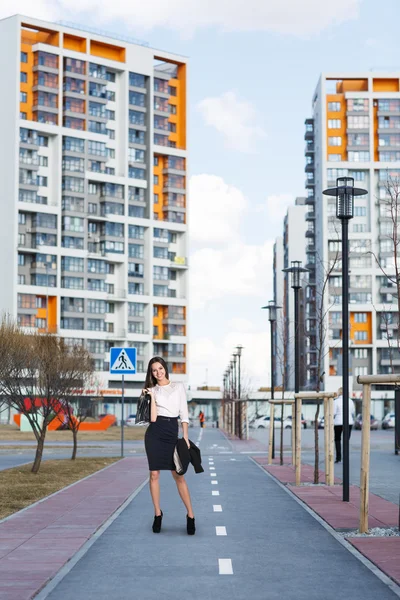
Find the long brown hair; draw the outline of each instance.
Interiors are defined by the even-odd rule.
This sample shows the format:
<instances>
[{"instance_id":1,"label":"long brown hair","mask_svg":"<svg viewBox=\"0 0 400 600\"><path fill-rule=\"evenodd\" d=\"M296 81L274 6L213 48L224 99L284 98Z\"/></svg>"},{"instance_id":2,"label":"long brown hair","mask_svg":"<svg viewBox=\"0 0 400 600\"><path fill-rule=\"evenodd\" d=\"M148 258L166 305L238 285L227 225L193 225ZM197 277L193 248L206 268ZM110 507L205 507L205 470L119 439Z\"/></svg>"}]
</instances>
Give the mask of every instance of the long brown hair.
<instances>
[{"instance_id":1,"label":"long brown hair","mask_svg":"<svg viewBox=\"0 0 400 600\"><path fill-rule=\"evenodd\" d=\"M165 370L166 379L169 379L169 375L168 368L167 364L163 358L158 356L154 356L149 362L146 377L145 384L145 388L149 388L154 387L157 383L156 379L152 373L152 365L155 363L160 363Z\"/></svg>"}]
</instances>

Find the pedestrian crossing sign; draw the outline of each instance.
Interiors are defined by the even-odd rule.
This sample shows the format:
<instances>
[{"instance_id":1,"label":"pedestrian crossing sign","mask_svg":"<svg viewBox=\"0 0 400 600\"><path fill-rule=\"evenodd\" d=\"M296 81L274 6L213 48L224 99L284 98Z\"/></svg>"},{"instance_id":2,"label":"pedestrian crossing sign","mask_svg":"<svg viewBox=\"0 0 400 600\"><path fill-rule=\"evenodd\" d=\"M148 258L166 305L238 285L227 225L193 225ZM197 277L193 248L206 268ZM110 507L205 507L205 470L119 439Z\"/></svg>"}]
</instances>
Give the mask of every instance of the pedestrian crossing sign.
<instances>
[{"instance_id":1,"label":"pedestrian crossing sign","mask_svg":"<svg viewBox=\"0 0 400 600\"><path fill-rule=\"evenodd\" d=\"M110 374L136 374L137 371L136 366L136 348L128 347L112 347L110 350Z\"/></svg>"}]
</instances>

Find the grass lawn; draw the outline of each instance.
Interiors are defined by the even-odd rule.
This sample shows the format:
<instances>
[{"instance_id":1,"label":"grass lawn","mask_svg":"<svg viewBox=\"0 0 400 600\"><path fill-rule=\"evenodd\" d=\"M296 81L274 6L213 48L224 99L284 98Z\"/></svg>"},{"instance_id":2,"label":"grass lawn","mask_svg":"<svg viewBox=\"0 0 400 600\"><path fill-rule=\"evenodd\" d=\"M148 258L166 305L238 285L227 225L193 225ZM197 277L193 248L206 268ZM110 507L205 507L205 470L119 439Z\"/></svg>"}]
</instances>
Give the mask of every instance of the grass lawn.
<instances>
[{"instance_id":1,"label":"grass lawn","mask_svg":"<svg viewBox=\"0 0 400 600\"><path fill-rule=\"evenodd\" d=\"M121 434L121 428L117 426L111 426L108 430L102 431L83 431L78 433L78 446L80 441L116 441L120 440ZM16 425L0 425L0 446L2 441L35 441L35 437L33 433L29 432L21 432ZM125 440L143 440L146 429L146 426L133 426L135 427L124 426L124 436ZM46 439L47 442L56 441L72 441L72 432L68 430L62 430L60 431L51 431L47 432Z\"/></svg>"},{"instance_id":2,"label":"grass lawn","mask_svg":"<svg viewBox=\"0 0 400 600\"><path fill-rule=\"evenodd\" d=\"M0 471L0 519L5 517L93 473L119 460L119 458L78 458L74 461L66 459L43 461L38 474L31 474L32 463L18 467Z\"/></svg>"}]
</instances>

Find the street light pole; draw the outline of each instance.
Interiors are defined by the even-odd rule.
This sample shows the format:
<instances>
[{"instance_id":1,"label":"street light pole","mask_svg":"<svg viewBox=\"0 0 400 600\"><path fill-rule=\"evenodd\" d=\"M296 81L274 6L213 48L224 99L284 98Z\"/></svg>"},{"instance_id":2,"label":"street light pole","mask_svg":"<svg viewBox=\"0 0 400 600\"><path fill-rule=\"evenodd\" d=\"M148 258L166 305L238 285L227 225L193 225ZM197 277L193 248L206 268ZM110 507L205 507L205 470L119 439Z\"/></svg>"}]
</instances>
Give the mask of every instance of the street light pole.
<instances>
[{"instance_id":1,"label":"street light pole","mask_svg":"<svg viewBox=\"0 0 400 600\"><path fill-rule=\"evenodd\" d=\"M323 194L336 197L336 217L341 220L342 228L342 375L343 379L342 383L343 413L343 502L349 502L350 496L350 473L349 450L349 280L348 257L349 253L348 244L348 221L354 217L354 196L359 196L367 194L367 190L360 188L354 188L354 178L348 177L341 177L336 179L336 187L324 190Z\"/></svg>"},{"instance_id":2,"label":"street light pole","mask_svg":"<svg viewBox=\"0 0 400 600\"><path fill-rule=\"evenodd\" d=\"M299 393L300 389L300 329L299 306L299 290L302 288L300 278L302 273L308 272L308 269L302 267L301 261L291 261L291 267L283 268L283 272L291 273L292 280L291 281L291 286L294 291L294 323L295 333L295 382L295 394ZM297 398L295 398L295 417L293 426L295 427L295 441L297 441Z\"/></svg>"},{"instance_id":3,"label":"street light pole","mask_svg":"<svg viewBox=\"0 0 400 600\"><path fill-rule=\"evenodd\" d=\"M270 378L271 396L271 400L274 400L275 382L275 326L277 315L277 309L282 308L276 305L274 300L270 300L267 306L262 307L262 309L268 309L268 318L270 322L270 365L271 373ZM270 420L270 427L272 427L272 459L276 458L275 457L275 427L274 420ZM283 422L281 425L283 426Z\"/></svg>"},{"instance_id":4,"label":"street light pole","mask_svg":"<svg viewBox=\"0 0 400 600\"><path fill-rule=\"evenodd\" d=\"M234 355L235 359L235 365L237 364L237 388L238 410L237 408L238 416L238 426L239 438L242 439L242 417L241 394L241 355L242 347L243 346L239 345L236 347L236 351Z\"/></svg>"}]
</instances>

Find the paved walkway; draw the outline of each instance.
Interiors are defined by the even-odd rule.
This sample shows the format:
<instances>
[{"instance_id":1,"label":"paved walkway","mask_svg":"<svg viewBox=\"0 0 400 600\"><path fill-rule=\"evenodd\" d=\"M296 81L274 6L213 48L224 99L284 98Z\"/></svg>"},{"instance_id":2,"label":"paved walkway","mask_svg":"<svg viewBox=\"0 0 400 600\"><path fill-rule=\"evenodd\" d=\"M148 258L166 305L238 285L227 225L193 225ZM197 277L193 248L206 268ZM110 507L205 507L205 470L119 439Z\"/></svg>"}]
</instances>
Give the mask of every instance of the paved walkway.
<instances>
[{"instance_id":1,"label":"paved walkway","mask_svg":"<svg viewBox=\"0 0 400 600\"><path fill-rule=\"evenodd\" d=\"M71 562L72 569L66 568L37 596L37 600L124 600L133 597L143 600L186 598L197 600L242 600L249 597L255 600L376 600L387 600L399 597L343 546L250 458L244 445L239 449L216 429L204 429L200 445L206 473L197 475L191 470L187 477L193 499L198 530L194 538L186 535L185 511L177 495L176 487L169 473L162 472L162 505L164 516L162 534L154 535L151 530L153 510L146 485L102 533L83 546L79 559ZM41 543L24 549L11 566L11 554L20 550L20 545L0 559L0 581L10 583L9 587L0 587L0 600L22 600L32 597L32 573L36 573L36 582L51 577L67 558L64 550L69 538L79 535L83 543L98 528L99 518L106 521L110 507L107 497L113 498L114 510L145 477L145 465L135 462L144 460L128 458L64 492L58 503L57 517L43 529L52 529L47 534L38 528L47 511L43 508L37 523L33 517L23 529L23 513L0 525L0 540L4 524L9 534L41 538ZM196 442L199 429L190 433ZM80 486L86 485L86 492L81 496ZM20 523L16 531L10 525L14 522ZM97 483L86 484L97 476ZM54 502L55 496L41 505ZM70 497L76 500L71 510ZM72 529L78 520L79 528Z\"/></svg>"}]
</instances>

